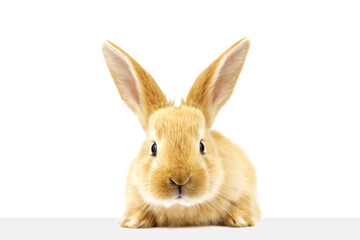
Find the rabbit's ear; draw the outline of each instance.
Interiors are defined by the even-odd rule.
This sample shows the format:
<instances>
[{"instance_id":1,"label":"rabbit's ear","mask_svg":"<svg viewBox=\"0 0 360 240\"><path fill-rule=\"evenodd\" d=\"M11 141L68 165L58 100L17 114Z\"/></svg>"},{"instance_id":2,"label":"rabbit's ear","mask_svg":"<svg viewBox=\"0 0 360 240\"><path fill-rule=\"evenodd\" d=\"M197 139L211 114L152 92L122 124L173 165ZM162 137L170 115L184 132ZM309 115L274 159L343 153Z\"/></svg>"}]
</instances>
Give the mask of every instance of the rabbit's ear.
<instances>
[{"instance_id":1,"label":"rabbit's ear","mask_svg":"<svg viewBox=\"0 0 360 240\"><path fill-rule=\"evenodd\" d=\"M207 122L207 126L210 128L215 119L216 115L221 107L227 102L231 95L243 66L250 44L249 40L245 38L236 43L232 46L220 56L207 68L199 75L192 87L186 99L186 105L194 106L202 110L205 116Z\"/></svg>"},{"instance_id":2,"label":"rabbit's ear","mask_svg":"<svg viewBox=\"0 0 360 240\"><path fill-rule=\"evenodd\" d=\"M119 93L121 97L127 105L137 116L144 130L146 130L148 126L148 119L153 112L158 109L168 105L167 99L151 75L147 72L133 59L124 51L111 42L107 41L102 44L102 49L106 62Z\"/></svg>"}]
</instances>

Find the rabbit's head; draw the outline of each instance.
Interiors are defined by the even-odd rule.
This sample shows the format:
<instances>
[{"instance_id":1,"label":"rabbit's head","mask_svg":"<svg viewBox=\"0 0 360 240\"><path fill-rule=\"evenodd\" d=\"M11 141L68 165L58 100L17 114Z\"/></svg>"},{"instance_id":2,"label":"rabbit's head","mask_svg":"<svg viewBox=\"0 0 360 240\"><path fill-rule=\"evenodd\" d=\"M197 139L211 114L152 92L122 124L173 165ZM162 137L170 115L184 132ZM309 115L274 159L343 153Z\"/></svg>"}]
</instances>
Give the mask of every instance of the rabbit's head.
<instances>
[{"instance_id":1,"label":"rabbit's head","mask_svg":"<svg viewBox=\"0 0 360 240\"><path fill-rule=\"evenodd\" d=\"M249 48L249 43L248 39L242 39L227 50L199 75L191 89L185 101L178 107L173 106L166 98L152 77L134 60L125 52L109 41L105 42L102 48L105 59L120 95L129 108L137 115L139 121L147 136L141 147L138 155L132 164L134 170L130 177L131 181L146 202L169 207L176 204L189 206L209 200L216 195L224 179L223 163L221 153L228 149L219 149L214 140L214 133L209 130L219 110L229 98L232 93L237 79L240 73Z\"/></svg>"}]
</instances>

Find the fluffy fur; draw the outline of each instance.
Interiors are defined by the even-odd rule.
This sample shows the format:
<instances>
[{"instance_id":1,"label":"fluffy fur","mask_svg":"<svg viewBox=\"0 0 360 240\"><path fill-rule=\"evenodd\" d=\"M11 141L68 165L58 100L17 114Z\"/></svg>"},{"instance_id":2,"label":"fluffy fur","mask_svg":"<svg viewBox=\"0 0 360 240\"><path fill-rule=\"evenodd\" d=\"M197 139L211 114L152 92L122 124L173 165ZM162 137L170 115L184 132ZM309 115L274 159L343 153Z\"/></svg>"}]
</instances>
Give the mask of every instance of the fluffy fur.
<instances>
[{"instance_id":1,"label":"fluffy fur","mask_svg":"<svg viewBox=\"0 0 360 240\"><path fill-rule=\"evenodd\" d=\"M124 227L135 228L152 227L156 226L167 227L210 225L222 225L236 227L251 226L260 221L261 217L256 195L256 177L254 167L241 148L218 132L210 129L217 113L230 97L242 68L249 48L249 43L248 39L242 39L227 50L199 75L186 98L178 108L168 101L152 77L134 60L125 52L109 41L105 42L102 47L105 59L120 95L124 101L137 116L147 136L130 167L126 187L126 211L120 225ZM157 147L156 156L152 153L151 148L155 142ZM204 145L206 151L200 152L200 142Z\"/></svg>"}]
</instances>

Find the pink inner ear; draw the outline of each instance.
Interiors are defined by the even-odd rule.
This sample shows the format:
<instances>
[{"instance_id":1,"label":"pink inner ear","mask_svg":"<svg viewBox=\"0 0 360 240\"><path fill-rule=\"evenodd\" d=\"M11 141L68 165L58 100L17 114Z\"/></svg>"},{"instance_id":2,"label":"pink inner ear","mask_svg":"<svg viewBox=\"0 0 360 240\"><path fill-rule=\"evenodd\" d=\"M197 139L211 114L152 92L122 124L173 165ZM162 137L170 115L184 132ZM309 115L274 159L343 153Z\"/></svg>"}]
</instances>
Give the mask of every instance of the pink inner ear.
<instances>
[{"instance_id":1,"label":"pink inner ear","mask_svg":"<svg viewBox=\"0 0 360 240\"><path fill-rule=\"evenodd\" d=\"M121 57L117 57L115 62L114 60L114 62L116 66L114 66L117 73L116 78L117 83L118 87L122 89L125 98L126 98L130 101L134 101L138 106L140 103L140 99L139 92L137 86L135 77L131 71L130 68L129 64Z\"/></svg>"},{"instance_id":2,"label":"pink inner ear","mask_svg":"<svg viewBox=\"0 0 360 240\"><path fill-rule=\"evenodd\" d=\"M239 74L241 70L244 60L244 50L240 47L228 55L222 65L215 80L212 91L212 99L211 103L213 105L219 102L224 103L230 96L232 92Z\"/></svg>"},{"instance_id":3,"label":"pink inner ear","mask_svg":"<svg viewBox=\"0 0 360 240\"><path fill-rule=\"evenodd\" d=\"M107 47L109 48L104 48L106 58L110 68L111 73L115 81L115 83L119 91L121 96L129 106L133 106L135 104L140 106L140 97L136 79L133 72L131 71L131 67L123 55L119 53L111 47Z\"/></svg>"}]
</instances>

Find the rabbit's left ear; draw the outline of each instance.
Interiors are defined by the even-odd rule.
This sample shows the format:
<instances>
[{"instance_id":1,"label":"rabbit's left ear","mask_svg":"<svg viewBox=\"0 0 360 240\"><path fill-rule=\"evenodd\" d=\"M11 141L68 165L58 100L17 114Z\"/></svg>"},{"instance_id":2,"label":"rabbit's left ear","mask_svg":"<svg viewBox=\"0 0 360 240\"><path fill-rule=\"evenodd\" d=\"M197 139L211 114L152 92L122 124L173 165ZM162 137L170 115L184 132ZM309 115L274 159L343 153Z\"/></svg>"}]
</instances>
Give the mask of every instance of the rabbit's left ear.
<instances>
[{"instance_id":1,"label":"rabbit's left ear","mask_svg":"<svg viewBox=\"0 0 360 240\"><path fill-rule=\"evenodd\" d=\"M148 127L148 120L151 114L158 109L167 106L168 102L165 96L151 75L146 71L132 58L124 51L111 42L107 41L102 44L102 49L106 62L116 86L121 97L126 104L137 116L142 127L146 131Z\"/></svg>"},{"instance_id":2,"label":"rabbit's left ear","mask_svg":"<svg viewBox=\"0 0 360 240\"><path fill-rule=\"evenodd\" d=\"M204 114L208 127L210 128L215 119L216 115L220 109L227 101L231 95L243 66L250 44L249 40L244 38L233 45L221 55L207 68L199 75L189 92L185 102L186 104L200 109Z\"/></svg>"}]
</instances>

